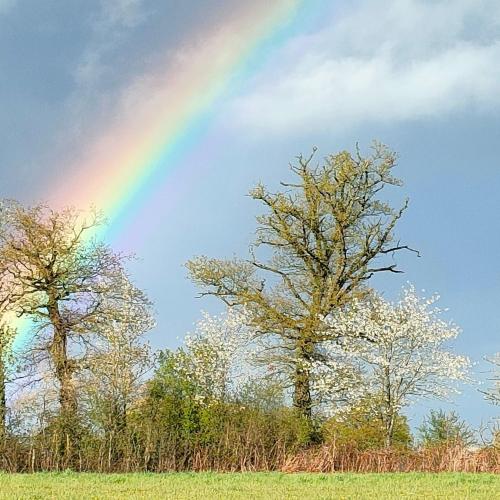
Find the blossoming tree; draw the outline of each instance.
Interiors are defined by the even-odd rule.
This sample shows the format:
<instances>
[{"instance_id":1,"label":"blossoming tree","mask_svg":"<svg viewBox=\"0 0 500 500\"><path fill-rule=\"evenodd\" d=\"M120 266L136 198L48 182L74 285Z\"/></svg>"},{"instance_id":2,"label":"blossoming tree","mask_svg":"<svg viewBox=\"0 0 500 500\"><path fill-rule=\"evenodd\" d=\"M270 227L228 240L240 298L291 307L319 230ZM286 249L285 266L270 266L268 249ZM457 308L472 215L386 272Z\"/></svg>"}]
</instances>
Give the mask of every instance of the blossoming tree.
<instances>
[{"instance_id":1,"label":"blossoming tree","mask_svg":"<svg viewBox=\"0 0 500 500\"><path fill-rule=\"evenodd\" d=\"M248 362L251 352L249 345L251 339L250 330L246 325L249 319L245 317L245 311L228 308L226 312L219 315L211 315L204 312L201 320L196 323L194 332L187 335L185 339L185 350L179 354L185 358L183 364L188 372L187 374L197 386L199 399L212 399L223 400L238 382L243 382L244 376L248 374Z\"/></svg>"},{"instance_id":2,"label":"blossoming tree","mask_svg":"<svg viewBox=\"0 0 500 500\"><path fill-rule=\"evenodd\" d=\"M101 312L101 319L91 340L88 344L84 362L85 369L79 373L79 382L81 386L81 397L87 405L93 417L93 424L102 427L108 436L107 442L111 445L112 440L126 429L129 409L140 396L146 373L154 366L154 355L149 344L144 337L156 324L152 311L152 304L143 292L132 284L124 273L116 279L116 296L104 297Z\"/></svg>"},{"instance_id":3,"label":"blossoming tree","mask_svg":"<svg viewBox=\"0 0 500 500\"><path fill-rule=\"evenodd\" d=\"M352 389L351 402L366 398L376 402L376 409L383 421L386 432L386 445L391 446L395 420L400 410L417 398L446 398L452 393L457 391L456 383L465 380L470 363L466 357L455 354L447 347L448 342L456 338L460 331L456 325L441 318L442 310L435 306L435 302L440 298L436 295L428 299L419 298L413 287L409 286L403 292L401 300L396 303L389 302L377 295L371 296L369 300L355 301L341 313L324 318L327 325L343 339L342 343L327 342L324 346L326 365L351 367L359 370L356 385ZM319 388L323 392L329 390L328 373L332 373L333 394L338 394L338 377L335 369L325 370L324 365L322 382Z\"/></svg>"}]
</instances>

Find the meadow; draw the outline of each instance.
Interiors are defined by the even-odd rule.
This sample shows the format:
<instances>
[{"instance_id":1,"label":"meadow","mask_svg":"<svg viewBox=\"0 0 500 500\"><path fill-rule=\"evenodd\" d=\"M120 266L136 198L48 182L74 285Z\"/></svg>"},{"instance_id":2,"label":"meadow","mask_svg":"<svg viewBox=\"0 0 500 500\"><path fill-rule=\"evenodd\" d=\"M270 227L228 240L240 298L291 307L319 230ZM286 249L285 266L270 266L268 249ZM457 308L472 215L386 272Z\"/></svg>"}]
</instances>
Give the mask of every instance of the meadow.
<instances>
[{"instance_id":1,"label":"meadow","mask_svg":"<svg viewBox=\"0 0 500 500\"><path fill-rule=\"evenodd\" d=\"M182 473L160 474L102 474L70 473L0 474L0 499L10 499L189 499L333 499L369 498L392 499L419 498L432 499L489 499L500 498L500 476L493 474L443 473L354 474L350 473L325 474L243 473Z\"/></svg>"}]
</instances>

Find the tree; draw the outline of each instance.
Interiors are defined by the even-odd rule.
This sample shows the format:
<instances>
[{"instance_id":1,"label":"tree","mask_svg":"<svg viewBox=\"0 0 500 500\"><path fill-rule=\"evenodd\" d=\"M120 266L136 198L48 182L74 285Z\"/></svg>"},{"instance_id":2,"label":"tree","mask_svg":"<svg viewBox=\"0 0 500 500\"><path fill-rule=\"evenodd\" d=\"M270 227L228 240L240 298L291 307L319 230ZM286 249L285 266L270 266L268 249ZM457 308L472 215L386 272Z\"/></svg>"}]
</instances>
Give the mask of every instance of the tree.
<instances>
[{"instance_id":1,"label":"tree","mask_svg":"<svg viewBox=\"0 0 500 500\"><path fill-rule=\"evenodd\" d=\"M166 350L160 353L158 367L148 385L148 395L144 408L152 423L153 433L164 432L168 429L169 439L179 439L184 442L192 442L200 437L204 429L210 434L223 419L223 415L237 399L242 388L250 379L254 379L255 372L250 372L248 357L252 354L249 344L251 331L245 325L244 312L229 309L225 312L214 316L203 312L203 318L196 323L194 332L187 334L184 340L184 345L174 351Z\"/></svg>"},{"instance_id":2,"label":"tree","mask_svg":"<svg viewBox=\"0 0 500 500\"><path fill-rule=\"evenodd\" d=\"M185 339L186 353L189 358L189 375L198 387L199 397L223 401L236 389L236 385L244 382L248 377L249 362L252 352L250 345L251 331L246 326L248 320L244 311L238 311L230 309L219 315L213 315L203 312L201 320L196 323L195 331L187 335Z\"/></svg>"},{"instance_id":3,"label":"tree","mask_svg":"<svg viewBox=\"0 0 500 500\"><path fill-rule=\"evenodd\" d=\"M500 405L500 352L497 352L495 355L487 359L493 366L493 371L492 378L489 380L492 382L492 386L487 390L483 392L487 400L489 400L492 404L496 405Z\"/></svg>"},{"instance_id":4,"label":"tree","mask_svg":"<svg viewBox=\"0 0 500 500\"><path fill-rule=\"evenodd\" d=\"M428 416L424 420L422 424L418 429L421 443L425 446L436 446L450 444L460 444L464 446L469 446L475 444L474 433L470 428L465 421L461 420L459 416L454 412L447 413L442 410L437 411L431 410Z\"/></svg>"},{"instance_id":5,"label":"tree","mask_svg":"<svg viewBox=\"0 0 500 500\"><path fill-rule=\"evenodd\" d=\"M104 245L90 238L96 227L104 222L96 212L87 217L73 209L55 211L43 206L25 208L19 205L14 205L9 208L7 228L0 236L0 269L3 286L1 300L6 300L18 316L28 316L35 324L32 348L39 362L48 362L59 385L60 418L63 428L65 453L70 454L75 440L74 435L77 424L77 401L74 382L74 376L86 347L89 333L97 331L117 312L105 306L104 297L113 297L118 309L131 298L119 296L121 288L117 286L124 278L123 258Z\"/></svg>"},{"instance_id":6,"label":"tree","mask_svg":"<svg viewBox=\"0 0 500 500\"><path fill-rule=\"evenodd\" d=\"M410 404L412 400L420 398L433 398L444 399L451 393L456 391L455 383L465 380L470 363L466 357L454 354L447 349L446 344L457 337L459 330L457 326L440 318L442 311L433 305L440 297L434 296L426 300L419 298L412 286L404 289L401 300L396 304L389 302L374 294L364 301L356 300L340 314L331 315L325 320L333 331L340 333L347 341L342 344L332 342L325 344L325 359L343 360L345 365L359 360L364 374L355 390L353 399L367 394L376 395L377 406L385 426L387 447L392 444L395 421L401 409ZM322 389L329 388L327 382ZM332 385L337 379L334 375Z\"/></svg>"},{"instance_id":7,"label":"tree","mask_svg":"<svg viewBox=\"0 0 500 500\"><path fill-rule=\"evenodd\" d=\"M371 154L365 157L345 151L327 157L321 166L313 166L313 155L306 158L300 155L291 169L297 178L295 183L281 183L287 190L273 194L260 184L249 195L264 204L267 212L257 218L257 239L250 249L250 258L227 260L198 257L186 263L191 279L202 288L202 295L214 295L230 306L243 307L251 314L251 324L259 334L269 340L267 348L273 363L287 373L293 387L294 405L309 419L312 413L311 376L307 367L315 358L318 345L337 336L332 330L325 330L322 319L352 300L365 294L367 281L375 274L383 272L399 272L395 263L378 263L378 258L409 248L394 240L394 228L407 206L407 202L397 211L379 198L386 186L400 186L401 182L391 175L396 163L396 155L383 145L375 144ZM260 248L270 257L262 261L254 252Z\"/></svg>"},{"instance_id":8,"label":"tree","mask_svg":"<svg viewBox=\"0 0 500 500\"><path fill-rule=\"evenodd\" d=\"M8 324L6 319L9 312L9 302L7 290L7 282L1 278L0 283L0 447L4 444L4 440L6 435L6 422L7 412L6 389L8 368L12 361L12 347L16 332L15 328ZM0 235L4 234L7 223L7 214L12 202L0 201Z\"/></svg>"},{"instance_id":9,"label":"tree","mask_svg":"<svg viewBox=\"0 0 500 500\"><path fill-rule=\"evenodd\" d=\"M6 391L7 377L9 364L12 364L12 345L16 332L14 328L1 321L0 326L0 450L4 442L6 434L6 422L7 412Z\"/></svg>"},{"instance_id":10,"label":"tree","mask_svg":"<svg viewBox=\"0 0 500 500\"><path fill-rule=\"evenodd\" d=\"M84 368L80 374L79 381L83 395L92 416L93 423L105 432L110 448L115 446L114 441L127 429L127 415L133 403L138 398L144 381L144 377L152 367L154 358L149 345L143 336L156 325L150 309L151 304L142 291L133 286L124 275L115 292L120 299L117 305L115 296L108 296L103 299L102 312L107 311L104 317L107 318L96 332L95 337L88 347ZM124 304L120 298L129 297Z\"/></svg>"},{"instance_id":11,"label":"tree","mask_svg":"<svg viewBox=\"0 0 500 500\"><path fill-rule=\"evenodd\" d=\"M215 401L222 402L228 400L231 393L236 391L237 386L246 383L250 375L249 359L253 353L250 346L251 332L245 325L247 319L244 312L229 309L220 315L211 315L204 312L201 320L196 323L194 332L187 334L184 340L184 346L173 352L165 352L162 357L162 365L168 374L175 372L179 379L189 380L189 387L193 392L192 397L201 402L209 403ZM163 371L161 366L156 375L158 379Z\"/></svg>"},{"instance_id":12,"label":"tree","mask_svg":"<svg viewBox=\"0 0 500 500\"><path fill-rule=\"evenodd\" d=\"M338 446L347 445L355 446L358 450L373 449L381 449L386 443L386 434L385 423L381 417L380 412L376 411L377 404L369 400L365 400L355 406L337 414L325 422L323 427L323 431L326 441L332 441ZM406 417L399 415L395 418L393 437L393 446L406 448L412 444L412 438L409 426Z\"/></svg>"}]
</instances>

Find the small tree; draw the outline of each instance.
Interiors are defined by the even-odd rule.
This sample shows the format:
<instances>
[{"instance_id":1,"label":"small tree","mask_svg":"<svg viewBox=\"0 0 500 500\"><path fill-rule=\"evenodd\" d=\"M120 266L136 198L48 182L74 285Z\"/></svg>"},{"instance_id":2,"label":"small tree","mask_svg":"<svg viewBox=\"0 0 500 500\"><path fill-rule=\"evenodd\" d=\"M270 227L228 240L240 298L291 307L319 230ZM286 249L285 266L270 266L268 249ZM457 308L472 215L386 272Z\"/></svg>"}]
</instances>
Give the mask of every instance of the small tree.
<instances>
[{"instance_id":1,"label":"small tree","mask_svg":"<svg viewBox=\"0 0 500 500\"><path fill-rule=\"evenodd\" d=\"M342 344L335 343L325 344L325 357L343 360L347 365L355 360L361 362L360 369L364 372L354 396L372 395L372 401L376 401L386 429L386 446L392 445L395 420L402 408L419 398L434 398L443 399L456 390L455 383L465 380L470 363L468 358L451 353L445 346L459 334L459 330L455 325L440 319L441 310L433 305L438 299L437 295L425 301L418 297L412 286L403 291L402 299L396 304L383 300L380 296L372 295L368 300L356 301L340 314L329 316L326 320L332 330L339 333L347 340Z\"/></svg>"},{"instance_id":2,"label":"small tree","mask_svg":"<svg viewBox=\"0 0 500 500\"><path fill-rule=\"evenodd\" d=\"M399 272L394 263L379 263L378 258L409 248L394 240L394 229L407 205L396 211L379 198L384 188L402 184L392 174L396 161L396 155L383 146L375 143L372 153L365 157L345 151L327 157L321 166L313 166L313 155L307 158L299 156L291 169L297 180L292 183L282 183L286 191L273 193L260 184L249 194L264 205L266 213L258 217L257 240L251 248L249 260L224 260L199 257L187 262L191 279L202 288L202 293L216 296L230 306L244 307L251 314L251 323L260 336L269 340L267 348L268 358L286 374L293 388L294 404L304 416L310 419L313 405L309 364L316 358L317 348L323 341L338 337L332 329L325 330L322 319L357 297L362 297L366 292L366 283L375 274L383 272ZM261 247L267 250L266 259L259 259L253 251Z\"/></svg>"},{"instance_id":3,"label":"small tree","mask_svg":"<svg viewBox=\"0 0 500 500\"><path fill-rule=\"evenodd\" d=\"M250 331L245 325L246 321L242 313L229 309L224 313L214 316L204 313L202 319L196 323L194 332L187 335L182 346L174 351L167 350L160 353L158 367L148 385L148 397L144 407L152 420L154 434L168 428L170 438L177 437L189 443L198 435L204 420L218 419L217 407L222 410L233 402L239 390L253 375L247 370L248 366Z\"/></svg>"},{"instance_id":4,"label":"small tree","mask_svg":"<svg viewBox=\"0 0 500 500\"><path fill-rule=\"evenodd\" d=\"M353 446L360 450L371 449L381 449L386 443L386 432L385 423L377 409L377 404L369 400L362 401L353 408L348 408L345 412L340 412L325 422L323 429L323 433L326 440L334 442L338 446L346 445ZM412 438L409 426L406 417L398 414L395 419L393 435L393 445L397 447L408 448L412 443Z\"/></svg>"},{"instance_id":5,"label":"small tree","mask_svg":"<svg viewBox=\"0 0 500 500\"><path fill-rule=\"evenodd\" d=\"M215 379L216 374L209 371L201 375L199 352L195 356L187 349L182 347L174 351L164 351L160 353L158 367L148 385L148 394L142 409L149 428L146 432L146 442L165 443L161 446L172 451L168 453L177 457L184 456L185 461L198 445L205 446L221 437L226 413L230 408L229 397L223 380L218 380L215 387L205 384ZM208 358L201 363L209 370L214 360L208 351Z\"/></svg>"},{"instance_id":6,"label":"small tree","mask_svg":"<svg viewBox=\"0 0 500 500\"><path fill-rule=\"evenodd\" d=\"M81 392L89 410L93 423L105 432L106 440L110 451L108 456L112 459L113 451L118 447L116 442L125 433L127 426L127 415L134 402L138 400L146 373L152 368L154 359L151 349L143 335L156 325L150 309L151 304L142 291L133 286L124 275L114 291L120 299L118 305L113 296L105 297L102 308L103 320L88 347L83 369L79 378ZM121 302L121 297L129 297L125 303Z\"/></svg>"},{"instance_id":7,"label":"small tree","mask_svg":"<svg viewBox=\"0 0 500 500\"><path fill-rule=\"evenodd\" d=\"M189 386L193 393L193 397L200 402L225 401L235 390L237 385L245 383L251 375L249 371L249 361L252 351L250 345L251 336L250 330L246 325L247 319L244 312L230 309L219 315L211 315L204 312L201 320L196 323L194 332L187 334L184 340L184 345L174 352L166 352L162 357L163 364L168 373L177 372L180 379L189 380ZM158 369L157 375L162 374L162 369Z\"/></svg>"},{"instance_id":8,"label":"small tree","mask_svg":"<svg viewBox=\"0 0 500 500\"><path fill-rule=\"evenodd\" d=\"M469 446L475 444L474 433L470 428L465 421L461 420L459 416L454 412L447 413L442 410L431 410L428 416L424 420L421 426L418 428L420 441L425 447L452 444L459 444L465 446Z\"/></svg>"},{"instance_id":9,"label":"small tree","mask_svg":"<svg viewBox=\"0 0 500 500\"><path fill-rule=\"evenodd\" d=\"M500 405L500 352L498 352L490 358L487 358L487 361L489 361L493 367L492 374L492 378L489 380L493 383L490 388L484 392L486 399L490 401L493 405Z\"/></svg>"}]
</instances>

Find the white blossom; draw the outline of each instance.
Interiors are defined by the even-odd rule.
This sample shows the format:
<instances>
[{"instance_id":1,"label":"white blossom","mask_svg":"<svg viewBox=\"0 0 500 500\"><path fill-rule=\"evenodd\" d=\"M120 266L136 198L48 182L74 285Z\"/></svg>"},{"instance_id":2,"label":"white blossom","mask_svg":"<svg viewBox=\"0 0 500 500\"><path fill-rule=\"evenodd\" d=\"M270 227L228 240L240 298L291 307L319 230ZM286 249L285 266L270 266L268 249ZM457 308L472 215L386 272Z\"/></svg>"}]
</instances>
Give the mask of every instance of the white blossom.
<instances>
[{"instance_id":1,"label":"white blossom","mask_svg":"<svg viewBox=\"0 0 500 500\"><path fill-rule=\"evenodd\" d=\"M106 298L102 305L102 320L94 325L96 331L87 347L76 382L84 404L92 408L110 407L114 411L118 411L125 415L132 403L140 393L147 373L153 367L154 357L151 348L145 337L146 333L156 325L151 310L151 305L143 293L130 282L124 273L116 283L115 295Z\"/></svg>"},{"instance_id":2,"label":"white blossom","mask_svg":"<svg viewBox=\"0 0 500 500\"><path fill-rule=\"evenodd\" d=\"M246 311L229 308L226 312L214 316L202 311L202 319L196 323L194 332L188 334L185 338L186 353L188 357L189 375L195 383L200 393L197 398L203 397L215 399L224 399L248 373L249 346L251 339L251 329L247 326L249 322Z\"/></svg>"},{"instance_id":3,"label":"white blossom","mask_svg":"<svg viewBox=\"0 0 500 500\"><path fill-rule=\"evenodd\" d=\"M316 383L316 389L327 398L334 399L340 389L347 393L345 398L355 405L356 400L379 397L386 412L394 414L418 398L446 398L457 390L457 383L466 380L470 363L467 357L452 353L446 345L458 336L460 329L455 325L440 318L442 310L434 305L440 296L435 295L428 299L420 299L411 285L404 290L400 301L396 303L389 302L376 295L365 301L355 301L344 310L323 319L334 340L325 342L323 346L325 361L321 368L313 367L321 376ZM346 391L345 386L339 387L338 369L342 366L352 372L357 384Z\"/></svg>"}]
</instances>

